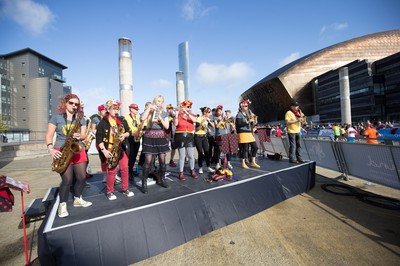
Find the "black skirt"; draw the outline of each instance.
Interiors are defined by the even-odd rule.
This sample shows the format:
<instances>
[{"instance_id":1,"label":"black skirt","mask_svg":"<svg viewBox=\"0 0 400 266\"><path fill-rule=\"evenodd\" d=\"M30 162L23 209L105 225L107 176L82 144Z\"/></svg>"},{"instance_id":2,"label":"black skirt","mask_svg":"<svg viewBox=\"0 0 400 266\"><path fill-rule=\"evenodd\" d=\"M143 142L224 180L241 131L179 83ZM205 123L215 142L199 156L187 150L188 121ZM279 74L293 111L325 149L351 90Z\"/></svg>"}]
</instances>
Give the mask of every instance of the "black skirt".
<instances>
[{"instance_id":1,"label":"black skirt","mask_svg":"<svg viewBox=\"0 0 400 266\"><path fill-rule=\"evenodd\" d=\"M156 155L168 152L170 151L169 144L169 140L166 138L151 138L144 136L143 135L142 142L142 152L145 154L151 154Z\"/></svg>"},{"instance_id":2,"label":"black skirt","mask_svg":"<svg viewBox=\"0 0 400 266\"><path fill-rule=\"evenodd\" d=\"M174 139L175 145L174 145L177 149L185 147L195 147L194 140L194 134L192 133L185 132L183 133L175 133L175 135Z\"/></svg>"}]
</instances>

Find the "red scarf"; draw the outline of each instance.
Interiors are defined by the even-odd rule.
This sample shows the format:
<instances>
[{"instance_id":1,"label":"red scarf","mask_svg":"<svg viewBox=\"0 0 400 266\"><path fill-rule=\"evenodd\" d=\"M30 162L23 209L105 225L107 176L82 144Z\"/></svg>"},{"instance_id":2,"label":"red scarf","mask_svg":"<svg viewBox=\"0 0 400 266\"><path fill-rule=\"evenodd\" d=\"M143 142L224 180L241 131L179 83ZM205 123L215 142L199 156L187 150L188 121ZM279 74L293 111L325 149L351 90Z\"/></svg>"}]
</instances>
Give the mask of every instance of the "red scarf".
<instances>
[{"instance_id":1,"label":"red scarf","mask_svg":"<svg viewBox=\"0 0 400 266\"><path fill-rule=\"evenodd\" d=\"M299 111L297 110L293 111L292 111L296 117L300 117L301 116Z\"/></svg>"}]
</instances>

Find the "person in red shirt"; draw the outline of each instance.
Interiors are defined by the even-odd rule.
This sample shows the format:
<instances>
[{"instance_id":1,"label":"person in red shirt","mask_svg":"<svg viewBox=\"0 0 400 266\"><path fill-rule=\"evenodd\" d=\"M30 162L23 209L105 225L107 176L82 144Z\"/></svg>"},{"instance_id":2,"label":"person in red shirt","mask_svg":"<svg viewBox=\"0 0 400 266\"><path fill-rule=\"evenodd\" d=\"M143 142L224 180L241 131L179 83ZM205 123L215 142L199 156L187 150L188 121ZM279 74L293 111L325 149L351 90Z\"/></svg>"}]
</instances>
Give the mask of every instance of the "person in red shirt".
<instances>
[{"instance_id":1,"label":"person in red shirt","mask_svg":"<svg viewBox=\"0 0 400 266\"><path fill-rule=\"evenodd\" d=\"M174 119L174 123L176 127L175 136L174 138L175 144L178 150L179 158L179 179L183 181L185 177L183 173L185 161L186 154L188 156L191 174L192 178L197 178L198 176L194 169L195 165L194 150L195 149L194 134L195 124L197 120L197 116L191 112L192 102L187 100L180 104L180 109L177 116Z\"/></svg>"},{"instance_id":2,"label":"person in red shirt","mask_svg":"<svg viewBox=\"0 0 400 266\"><path fill-rule=\"evenodd\" d=\"M379 143L377 139L377 137L381 136L375 128L371 127L370 123L365 123L365 128L366 128L363 133L363 137L364 135L367 139L366 140L367 143L372 144L377 144Z\"/></svg>"},{"instance_id":3,"label":"person in red shirt","mask_svg":"<svg viewBox=\"0 0 400 266\"><path fill-rule=\"evenodd\" d=\"M276 134L275 132L276 137L281 138L282 134L282 131L279 125L276 127Z\"/></svg>"}]
</instances>

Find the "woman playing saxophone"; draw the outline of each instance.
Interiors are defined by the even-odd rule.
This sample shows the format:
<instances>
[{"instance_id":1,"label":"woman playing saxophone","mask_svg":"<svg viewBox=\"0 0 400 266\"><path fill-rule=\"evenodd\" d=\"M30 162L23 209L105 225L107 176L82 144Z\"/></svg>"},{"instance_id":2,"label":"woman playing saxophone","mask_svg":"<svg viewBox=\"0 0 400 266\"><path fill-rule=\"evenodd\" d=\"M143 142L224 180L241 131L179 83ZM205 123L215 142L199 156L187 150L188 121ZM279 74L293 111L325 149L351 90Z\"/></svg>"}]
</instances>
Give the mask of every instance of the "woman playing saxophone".
<instances>
[{"instance_id":1,"label":"woman playing saxophone","mask_svg":"<svg viewBox=\"0 0 400 266\"><path fill-rule=\"evenodd\" d=\"M121 173L122 189L122 194L128 197L134 196L134 193L129 190L128 177L128 156L126 150L124 150L125 144L125 138L129 138L129 127L126 120L122 117L118 116L120 106L120 102L116 100L108 100L105 104L105 108L107 112L105 116L98 125L96 135L96 142L100 149L101 153L100 155L102 163L107 163L107 176L106 180L107 190L106 195L109 200L114 200L117 198L114 192L114 183L118 165Z\"/></svg>"},{"instance_id":2,"label":"woman playing saxophone","mask_svg":"<svg viewBox=\"0 0 400 266\"><path fill-rule=\"evenodd\" d=\"M54 162L57 162L56 167L53 162L53 168L57 168L59 164L66 164L65 170L60 171L61 181L59 191L60 203L58 207L58 217L65 217L69 215L67 208L67 203L70 189L75 173L76 182L74 186L74 198L73 207L87 207L93 204L82 199L82 193L86 175L87 157L84 149L76 149L76 151L72 151L70 146L78 147L78 145L82 147L82 141L86 135L86 122L81 113L77 114L80 108L80 100L78 96L74 94L69 94L59 101L57 109L59 113L51 117L47 128L46 139L47 146L49 153L52 157ZM56 133L56 141L53 145L53 138ZM67 142L74 145L63 145ZM62 162L62 158L69 158ZM68 155L68 153L74 153Z\"/></svg>"},{"instance_id":3,"label":"woman playing saxophone","mask_svg":"<svg viewBox=\"0 0 400 266\"><path fill-rule=\"evenodd\" d=\"M255 138L253 134L253 129L256 124L256 116L250 111L249 106L251 104L250 100L243 100L239 105L239 111L236 117L236 128L238 135L239 149L240 157L242 160L242 168L247 169L249 168L246 163L246 161L248 159L248 153L249 147L251 150L250 159L251 161L251 166L257 168L261 168L256 162L256 158L258 147Z\"/></svg>"}]
</instances>

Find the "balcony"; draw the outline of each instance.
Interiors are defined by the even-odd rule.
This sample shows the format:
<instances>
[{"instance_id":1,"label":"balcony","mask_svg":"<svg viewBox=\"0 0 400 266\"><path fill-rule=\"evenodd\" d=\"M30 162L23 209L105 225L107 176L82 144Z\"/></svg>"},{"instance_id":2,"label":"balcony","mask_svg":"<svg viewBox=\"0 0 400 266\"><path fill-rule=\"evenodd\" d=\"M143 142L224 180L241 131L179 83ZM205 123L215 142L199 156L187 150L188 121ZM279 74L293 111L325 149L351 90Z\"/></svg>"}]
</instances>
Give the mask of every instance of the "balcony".
<instances>
[{"instance_id":1,"label":"balcony","mask_svg":"<svg viewBox=\"0 0 400 266\"><path fill-rule=\"evenodd\" d=\"M51 77L52 79L60 82L64 83L66 82L66 78L59 75L53 74Z\"/></svg>"}]
</instances>

